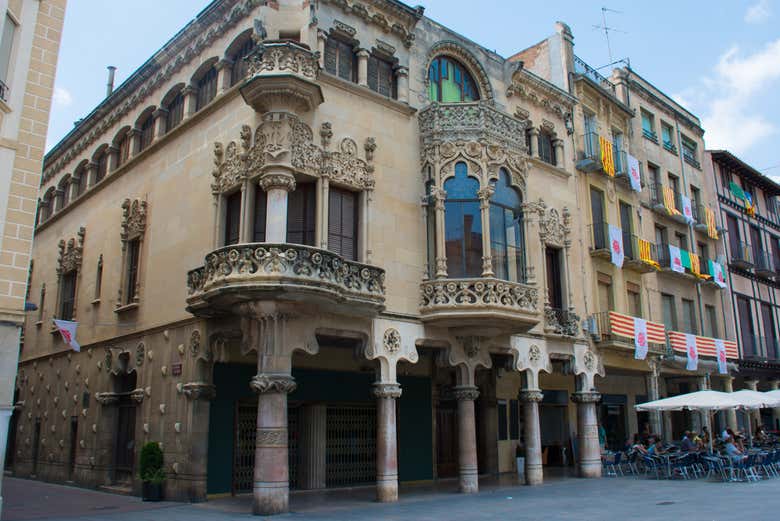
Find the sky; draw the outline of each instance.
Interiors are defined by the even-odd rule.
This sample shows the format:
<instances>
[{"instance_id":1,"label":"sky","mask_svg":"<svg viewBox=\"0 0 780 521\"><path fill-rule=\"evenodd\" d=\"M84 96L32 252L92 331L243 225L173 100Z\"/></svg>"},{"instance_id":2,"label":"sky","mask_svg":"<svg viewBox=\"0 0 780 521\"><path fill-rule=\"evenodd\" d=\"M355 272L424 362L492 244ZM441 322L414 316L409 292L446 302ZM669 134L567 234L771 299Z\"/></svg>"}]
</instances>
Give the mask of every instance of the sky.
<instances>
[{"instance_id":1,"label":"sky","mask_svg":"<svg viewBox=\"0 0 780 521\"><path fill-rule=\"evenodd\" d=\"M633 69L702 119L707 147L729 149L747 163L780 181L780 147L773 145L780 137L780 97L775 86L780 79L780 0L657 0L649 3L626 0L549 0L542 2L515 0L418 0L426 8L425 15L506 58L552 34L557 19L571 25L575 40L575 54L597 69L619 59L628 59ZM108 64L117 66L116 85L120 83L202 10L211 0L135 0L128 2L97 0L70 0L67 7L47 144L51 148L105 97ZM616 29L609 32L609 48L603 29L605 13L607 26ZM600 71L609 76L609 66Z\"/></svg>"}]
</instances>

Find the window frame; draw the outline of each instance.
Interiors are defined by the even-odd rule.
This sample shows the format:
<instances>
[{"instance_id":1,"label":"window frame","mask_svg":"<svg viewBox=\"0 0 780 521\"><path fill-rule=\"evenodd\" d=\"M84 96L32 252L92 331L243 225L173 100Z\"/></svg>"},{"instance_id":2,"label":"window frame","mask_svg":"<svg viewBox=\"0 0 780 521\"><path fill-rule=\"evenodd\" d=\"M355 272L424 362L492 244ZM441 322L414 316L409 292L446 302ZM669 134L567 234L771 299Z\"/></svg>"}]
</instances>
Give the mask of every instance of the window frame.
<instances>
[{"instance_id":1,"label":"window frame","mask_svg":"<svg viewBox=\"0 0 780 521\"><path fill-rule=\"evenodd\" d=\"M328 73L345 81L357 83L357 58L354 42L333 33L327 36L325 43L325 48L323 60L323 69ZM342 68L342 61L349 55L348 75L346 68ZM331 52L335 46L335 60L331 68Z\"/></svg>"}]
</instances>

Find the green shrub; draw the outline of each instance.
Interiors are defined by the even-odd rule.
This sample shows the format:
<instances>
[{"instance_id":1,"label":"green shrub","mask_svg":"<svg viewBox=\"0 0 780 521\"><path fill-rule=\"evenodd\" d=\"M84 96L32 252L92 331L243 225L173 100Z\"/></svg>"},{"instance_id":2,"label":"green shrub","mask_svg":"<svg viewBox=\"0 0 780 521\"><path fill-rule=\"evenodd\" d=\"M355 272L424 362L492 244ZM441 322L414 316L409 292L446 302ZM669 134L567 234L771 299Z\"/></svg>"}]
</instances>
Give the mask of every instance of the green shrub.
<instances>
[{"instance_id":1,"label":"green shrub","mask_svg":"<svg viewBox=\"0 0 780 521\"><path fill-rule=\"evenodd\" d=\"M165 474L163 470L163 454L157 442L148 442L142 448L140 456L140 474L141 480L146 482L161 483L165 478Z\"/></svg>"}]
</instances>

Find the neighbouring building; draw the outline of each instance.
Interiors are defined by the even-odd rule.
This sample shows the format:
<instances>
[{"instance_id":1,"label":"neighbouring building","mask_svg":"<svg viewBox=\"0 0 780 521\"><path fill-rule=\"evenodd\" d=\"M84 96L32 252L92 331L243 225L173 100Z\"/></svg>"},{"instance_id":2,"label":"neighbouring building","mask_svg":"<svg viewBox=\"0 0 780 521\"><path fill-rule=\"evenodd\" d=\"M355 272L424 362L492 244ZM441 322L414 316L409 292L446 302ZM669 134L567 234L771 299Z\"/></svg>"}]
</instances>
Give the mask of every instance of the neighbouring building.
<instances>
[{"instance_id":1,"label":"neighbouring building","mask_svg":"<svg viewBox=\"0 0 780 521\"><path fill-rule=\"evenodd\" d=\"M252 492L257 515L287 511L289 491L376 483L378 500L395 501L399 482L458 478L461 492L477 492L479 475L515 471L517 447L524 453L527 484L542 483L544 466L575 463L585 478L601 475L598 417L613 433L609 443L649 422L671 435L688 417L643 418L630 407L639 401L719 381L713 339L727 336L721 303L724 291L707 282L706 258L718 259L717 229L680 218L684 200L696 198L696 213L715 207L715 191L701 171L702 131L697 119L629 69L620 69L607 81L574 55L572 31L559 21L554 35L507 60L425 17L422 10L396 1L215 0L71 131L45 158L30 297L39 310L28 317L17 386L21 402L13 469L17 475L139 492L138 447L156 441L164 447L167 497L202 501L212 495ZM643 108L673 127L672 151L643 136L638 112ZM70 351L52 326L52 317L78 321L81 353ZM646 318L651 347L647 360L634 360L634 318ZM617 226L625 252L622 269L611 264L607 238ZM686 333L692 333L702 356L696 371L685 371ZM642 162L643 182L636 193L627 180L628 154ZM671 273L670 243L683 249L688 267ZM738 360L736 344L728 341L728 371Z\"/></svg>"},{"instance_id":2,"label":"neighbouring building","mask_svg":"<svg viewBox=\"0 0 780 521\"><path fill-rule=\"evenodd\" d=\"M32 270L31 253L43 159L66 0L0 0L0 128L0 454L6 456L6 445L13 446L16 429L15 420L9 429L9 421L14 410L18 410L19 399L15 392L15 386L29 275ZM12 464L14 455L11 449L5 462ZM14 419L21 413L15 412Z\"/></svg>"},{"instance_id":3,"label":"neighbouring building","mask_svg":"<svg viewBox=\"0 0 780 521\"><path fill-rule=\"evenodd\" d=\"M739 372L736 379L738 387L759 390L777 389L780 384L780 348L777 329L780 317L780 306L777 282L780 271L780 219L776 201L780 193L779 185L726 150L706 150L704 158L704 166L711 183L717 191L720 221L724 230L727 249L728 275L731 294L726 306L731 315L740 349ZM780 429L780 409L771 410L753 411L754 420L772 429Z\"/></svg>"}]
</instances>

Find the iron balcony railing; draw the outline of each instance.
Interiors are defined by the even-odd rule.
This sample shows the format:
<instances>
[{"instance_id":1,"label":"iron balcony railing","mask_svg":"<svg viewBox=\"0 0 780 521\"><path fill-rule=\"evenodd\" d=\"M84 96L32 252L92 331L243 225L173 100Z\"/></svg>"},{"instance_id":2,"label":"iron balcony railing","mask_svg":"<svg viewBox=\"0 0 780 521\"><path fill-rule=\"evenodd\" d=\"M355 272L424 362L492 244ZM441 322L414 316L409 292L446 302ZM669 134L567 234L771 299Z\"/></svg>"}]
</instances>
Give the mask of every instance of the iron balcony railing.
<instances>
[{"instance_id":1,"label":"iron balcony railing","mask_svg":"<svg viewBox=\"0 0 780 521\"><path fill-rule=\"evenodd\" d=\"M582 135L583 148L582 151L582 159L591 159L600 162L601 160L599 135L595 132L589 132Z\"/></svg>"},{"instance_id":2,"label":"iron balcony railing","mask_svg":"<svg viewBox=\"0 0 780 521\"><path fill-rule=\"evenodd\" d=\"M8 98L8 87L1 79L0 82L0 99L5 102L7 102Z\"/></svg>"},{"instance_id":3,"label":"iron balcony railing","mask_svg":"<svg viewBox=\"0 0 780 521\"><path fill-rule=\"evenodd\" d=\"M590 225L591 247L592 251L603 250L609 250L608 239L608 222L597 222Z\"/></svg>"},{"instance_id":4,"label":"iron balcony railing","mask_svg":"<svg viewBox=\"0 0 780 521\"><path fill-rule=\"evenodd\" d=\"M754 264L752 249L751 245L745 242L739 241L731 243L731 263L743 268L752 267Z\"/></svg>"},{"instance_id":5,"label":"iron balcony railing","mask_svg":"<svg viewBox=\"0 0 780 521\"><path fill-rule=\"evenodd\" d=\"M753 251L753 253L755 260L755 268L756 272L763 275L774 276L775 274L775 268L771 254L763 250Z\"/></svg>"},{"instance_id":6,"label":"iron balcony railing","mask_svg":"<svg viewBox=\"0 0 780 521\"><path fill-rule=\"evenodd\" d=\"M657 144L658 144L658 138L656 132L646 129L643 128L643 136L648 139Z\"/></svg>"},{"instance_id":7,"label":"iron balcony railing","mask_svg":"<svg viewBox=\"0 0 780 521\"><path fill-rule=\"evenodd\" d=\"M673 142L671 141L663 140L663 148L673 154L677 155L677 148Z\"/></svg>"},{"instance_id":8,"label":"iron balcony railing","mask_svg":"<svg viewBox=\"0 0 780 521\"><path fill-rule=\"evenodd\" d=\"M616 150L613 144L613 153L615 168L615 176L628 176L628 169L627 152L620 150Z\"/></svg>"},{"instance_id":9,"label":"iron balcony railing","mask_svg":"<svg viewBox=\"0 0 780 521\"><path fill-rule=\"evenodd\" d=\"M650 189L651 204L655 206L665 206L664 195L664 189L667 187L660 182L652 183L651 182ZM672 189L674 195L673 199L675 208L678 212L682 213L682 201L680 191Z\"/></svg>"},{"instance_id":10,"label":"iron balcony railing","mask_svg":"<svg viewBox=\"0 0 780 521\"><path fill-rule=\"evenodd\" d=\"M700 170L701 166L695 156L695 152L692 151L683 147L682 152L683 150L683 157L685 162L693 166Z\"/></svg>"},{"instance_id":11,"label":"iron balcony railing","mask_svg":"<svg viewBox=\"0 0 780 521\"><path fill-rule=\"evenodd\" d=\"M574 58L574 72L587 78L595 83L610 94L616 97L616 86L581 59L575 55Z\"/></svg>"},{"instance_id":12,"label":"iron balcony railing","mask_svg":"<svg viewBox=\"0 0 780 521\"><path fill-rule=\"evenodd\" d=\"M625 259L630 260L638 260L639 256L638 242L638 238L637 236L626 231L623 231L622 234L624 255Z\"/></svg>"}]
</instances>

